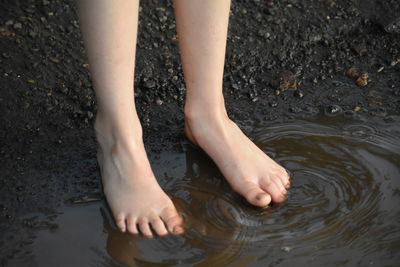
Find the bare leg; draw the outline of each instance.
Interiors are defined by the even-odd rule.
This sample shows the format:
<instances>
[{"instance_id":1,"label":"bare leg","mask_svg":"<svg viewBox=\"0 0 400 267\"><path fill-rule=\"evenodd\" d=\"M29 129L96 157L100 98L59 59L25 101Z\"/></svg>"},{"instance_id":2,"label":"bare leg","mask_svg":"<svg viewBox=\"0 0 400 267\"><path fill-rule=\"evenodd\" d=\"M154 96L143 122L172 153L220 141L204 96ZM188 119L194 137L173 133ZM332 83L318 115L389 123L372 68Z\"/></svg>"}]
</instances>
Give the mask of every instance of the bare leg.
<instances>
[{"instance_id":1,"label":"bare leg","mask_svg":"<svg viewBox=\"0 0 400 267\"><path fill-rule=\"evenodd\" d=\"M121 231L135 233L141 232L146 236L152 236L151 228L159 235L165 235L169 232L178 234L183 233L182 222L172 202L159 186L151 169L144 147L142 139L142 129L135 108L133 86L138 17L138 0L77 0L79 15L84 40L88 55L98 106L98 111L95 124L96 137L100 145L98 159L101 170L105 194L117 224Z\"/></svg>"},{"instance_id":2,"label":"bare leg","mask_svg":"<svg viewBox=\"0 0 400 267\"><path fill-rule=\"evenodd\" d=\"M225 108L222 90L224 64L230 4L230 0L174 0L174 6L175 10L181 57L187 90L185 109L185 133L190 140L205 150L216 163L234 190L246 198L251 204L262 207L268 205L271 201L280 202L285 199L286 189L290 186L289 177L285 170L270 158L245 136L239 128L228 117Z\"/></svg>"}]
</instances>

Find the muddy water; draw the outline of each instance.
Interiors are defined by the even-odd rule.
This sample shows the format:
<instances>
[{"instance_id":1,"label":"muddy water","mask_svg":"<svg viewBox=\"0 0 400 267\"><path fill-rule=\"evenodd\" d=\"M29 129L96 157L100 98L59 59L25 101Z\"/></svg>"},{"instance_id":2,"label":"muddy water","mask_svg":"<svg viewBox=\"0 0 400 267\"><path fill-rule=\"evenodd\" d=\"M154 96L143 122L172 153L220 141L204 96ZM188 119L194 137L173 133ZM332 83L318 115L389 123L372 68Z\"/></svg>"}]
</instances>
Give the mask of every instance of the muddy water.
<instances>
[{"instance_id":1,"label":"muddy water","mask_svg":"<svg viewBox=\"0 0 400 267\"><path fill-rule=\"evenodd\" d=\"M36 263L40 266L137 266L188 266L192 265L209 266L297 266L304 263L313 266L361 265L394 266L400 262L400 121L397 117L382 120L321 116L311 119L266 123L254 121L250 134L258 146L290 170L293 176L293 185L286 203L264 209L257 209L248 205L238 196L232 193L215 166L203 152L187 143L178 144L176 149L161 152L151 158L154 170L163 187L170 194L185 220L187 232L184 236L148 239L120 233L116 231L105 204L100 201L64 207L55 221L59 226L57 230L39 232L32 246ZM96 198L83 198L82 203Z\"/></svg>"}]
</instances>

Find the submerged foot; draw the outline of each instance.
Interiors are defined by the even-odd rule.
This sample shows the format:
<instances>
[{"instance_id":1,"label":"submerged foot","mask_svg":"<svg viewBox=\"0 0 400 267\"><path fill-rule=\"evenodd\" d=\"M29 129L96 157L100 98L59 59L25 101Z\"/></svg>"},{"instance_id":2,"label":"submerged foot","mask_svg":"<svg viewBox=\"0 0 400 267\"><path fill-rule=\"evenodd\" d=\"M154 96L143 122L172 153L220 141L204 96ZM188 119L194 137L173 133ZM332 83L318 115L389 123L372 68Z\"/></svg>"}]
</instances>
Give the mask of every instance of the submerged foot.
<instances>
[{"instance_id":1,"label":"submerged foot","mask_svg":"<svg viewBox=\"0 0 400 267\"><path fill-rule=\"evenodd\" d=\"M152 237L154 233L160 236L168 235L168 233L177 234L183 234L182 220L178 214L171 200L160 187L151 169L144 147L141 137L121 138L113 141L113 134L107 134L103 131L101 126L97 122L96 131L97 139L100 145L97 158L99 163L105 195L108 203L112 211L116 224L121 231L136 234L140 232L147 237Z\"/></svg>"},{"instance_id":2,"label":"submerged foot","mask_svg":"<svg viewBox=\"0 0 400 267\"><path fill-rule=\"evenodd\" d=\"M208 114L203 110L198 112L192 111L190 116L186 115L185 124L185 133L189 140L200 147L212 158L219 168L234 191L245 197L248 202L255 206L264 207L272 202L278 203L286 200L285 195L290 185L289 176L286 170L269 157L252 142L240 129L224 112L216 112Z\"/></svg>"}]
</instances>

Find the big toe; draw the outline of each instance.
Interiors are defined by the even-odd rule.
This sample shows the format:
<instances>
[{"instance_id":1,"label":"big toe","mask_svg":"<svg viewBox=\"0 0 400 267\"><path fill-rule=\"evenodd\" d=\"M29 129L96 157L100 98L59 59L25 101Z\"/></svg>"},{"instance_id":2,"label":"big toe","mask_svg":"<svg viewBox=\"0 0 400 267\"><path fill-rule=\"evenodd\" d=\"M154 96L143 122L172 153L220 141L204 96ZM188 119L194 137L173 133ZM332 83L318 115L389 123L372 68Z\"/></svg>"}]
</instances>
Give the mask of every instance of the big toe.
<instances>
[{"instance_id":1,"label":"big toe","mask_svg":"<svg viewBox=\"0 0 400 267\"><path fill-rule=\"evenodd\" d=\"M263 207L267 206L271 201L271 196L257 185L252 182L247 182L239 186L235 191L245 197L248 202L254 206Z\"/></svg>"},{"instance_id":2,"label":"big toe","mask_svg":"<svg viewBox=\"0 0 400 267\"><path fill-rule=\"evenodd\" d=\"M271 197L273 202L278 203L283 202L286 198L285 199L286 190L280 182L281 181L277 182L272 181L269 179L263 179L260 183L261 188L265 191L268 192Z\"/></svg>"},{"instance_id":3,"label":"big toe","mask_svg":"<svg viewBox=\"0 0 400 267\"><path fill-rule=\"evenodd\" d=\"M182 218L178 215L178 213L174 207L167 207L169 208L165 208L161 214L161 218L164 222L167 227L167 228L170 233L178 235L183 233L184 231Z\"/></svg>"}]
</instances>

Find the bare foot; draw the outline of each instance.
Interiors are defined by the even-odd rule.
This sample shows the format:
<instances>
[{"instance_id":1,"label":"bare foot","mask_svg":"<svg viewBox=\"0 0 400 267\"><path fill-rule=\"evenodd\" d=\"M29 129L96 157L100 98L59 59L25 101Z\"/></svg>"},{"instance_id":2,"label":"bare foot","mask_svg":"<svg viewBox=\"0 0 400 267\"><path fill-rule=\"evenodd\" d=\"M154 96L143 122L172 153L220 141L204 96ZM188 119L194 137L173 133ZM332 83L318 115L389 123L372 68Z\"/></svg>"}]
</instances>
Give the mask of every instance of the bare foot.
<instances>
[{"instance_id":1,"label":"bare foot","mask_svg":"<svg viewBox=\"0 0 400 267\"><path fill-rule=\"evenodd\" d=\"M182 220L178 214L171 200L160 187L151 169L141 138L141 133L130 138L115 138L115 133L106 134L99 122L96 122L96 135L100 146L97 157L100 167L105 196L114 216L118 228L123 232L127 231L133 234L141 233L148 237L152 237L154 231L158 236L163 236L169 233L176 234L182 234L184 231L182 225Z\"/></svg>"},{"instance_id":2,"label":"bare foot","mask_svg":"<svg viewBox=\"0 0 400 267\"><path fill-rule=\"evenodd\" d=\"M204 109L197 112L191 110L191 116L186 115L185 124L185 133L189 140L203 149L215 162L234 191L245 197L248 202L255 206L264 207L271 202L281 202L285 200L286 189L290 187L289 176L286 170L269 157L261 150L249 139L245 135L235 123L229 119L225 112L219 112L209 113Z\"/></svg>"}]
</instances>

